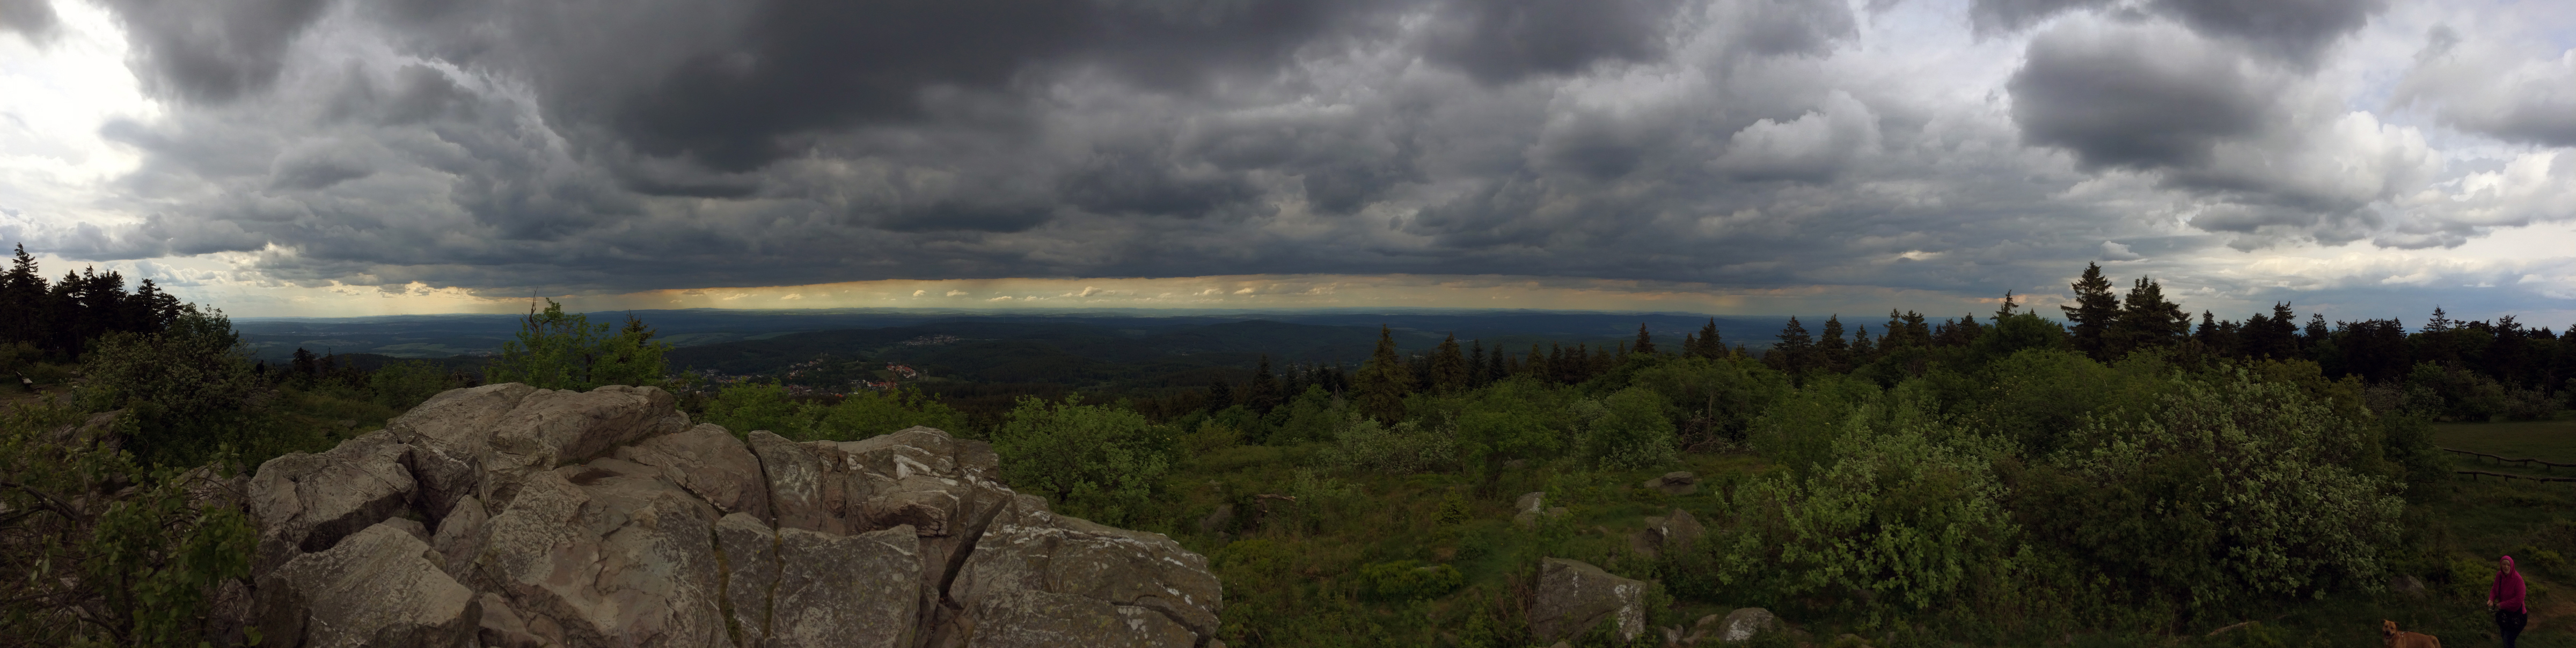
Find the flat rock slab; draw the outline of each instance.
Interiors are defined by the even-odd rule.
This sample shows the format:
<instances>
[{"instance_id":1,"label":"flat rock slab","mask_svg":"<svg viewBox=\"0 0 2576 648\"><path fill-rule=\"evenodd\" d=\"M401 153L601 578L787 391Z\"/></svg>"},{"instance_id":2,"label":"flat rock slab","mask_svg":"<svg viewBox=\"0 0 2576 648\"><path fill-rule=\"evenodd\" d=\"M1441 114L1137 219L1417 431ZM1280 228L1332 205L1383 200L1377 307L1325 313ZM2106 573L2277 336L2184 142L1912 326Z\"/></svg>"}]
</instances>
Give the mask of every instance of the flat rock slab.
<instances>
[{"instance_id":1,"label":"flat rock slab","mask_svg":"<svg viewBox=\"0 0 2576 648\"><path fill-rule=\"evenodd\" d=\"M1610 623L1622 642L1631 641L1645 632L1644 583L1610 574L1588 563L1558 558L1545 558L1542 563L1538 584L1528 615L1533 638L1544 641L1579 637L1601 623Z\"/></svg>"}]
</instances>

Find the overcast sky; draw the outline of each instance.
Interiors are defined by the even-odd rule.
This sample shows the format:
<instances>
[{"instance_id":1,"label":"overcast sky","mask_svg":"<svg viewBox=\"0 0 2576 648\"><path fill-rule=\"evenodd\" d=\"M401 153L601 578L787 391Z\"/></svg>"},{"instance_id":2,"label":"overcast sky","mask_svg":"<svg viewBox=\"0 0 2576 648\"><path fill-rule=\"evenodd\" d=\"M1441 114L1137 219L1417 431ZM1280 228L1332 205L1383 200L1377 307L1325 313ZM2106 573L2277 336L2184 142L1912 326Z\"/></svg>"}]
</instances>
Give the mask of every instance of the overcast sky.
<instances>
[{"instance_id":1,"label":"overcast sky","mask_svg":"<svg viewBox=\"0 0 2576 648\"><path fill-rule=\"evenodd\" d=\"M532 294L577 295L590 307L722 306L1129 307L1513 307L1796 314L1916 308L1942 315L1981 311L2008 289L2050 304L2089 261L2123 280L2151 274L2190 308L2238 318L2283 299L2336 319L2521 313L2528 324L2566 327L2576 311L2576 9L2563 2L2267 0L105 0L0 0L0 244L23 242L55 274L82 263L117 269L241 315L341 315L510 309Z\"/></svg>"}]
</instances>

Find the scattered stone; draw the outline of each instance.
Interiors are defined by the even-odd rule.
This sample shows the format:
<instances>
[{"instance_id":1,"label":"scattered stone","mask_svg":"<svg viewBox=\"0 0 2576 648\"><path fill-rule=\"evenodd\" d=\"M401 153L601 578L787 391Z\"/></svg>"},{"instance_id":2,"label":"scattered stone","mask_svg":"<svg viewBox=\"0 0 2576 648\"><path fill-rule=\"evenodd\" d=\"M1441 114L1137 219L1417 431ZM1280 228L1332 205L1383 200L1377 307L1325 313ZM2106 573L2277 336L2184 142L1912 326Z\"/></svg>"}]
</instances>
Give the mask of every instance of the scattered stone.
<instances>
[{"instance_id":1,"label":"scattered stone","mask_svg":"<svg viewBox=\"0 0 2576 648\"><path fill-rule=\"evenodd\" d=\"M1621 642L1631 641L1645 632L1644 583L1612 575L1588 563L1556 558L1545 558L1541 567L1538 586L1528 613L1532 636L1542 641L1578 637L1601 623L1611 623Z\"/></svg>"},{"instance_id":2,"label":"scattered stone","mask_svg":"<svg viewBox=\"0 0 2576 648\"><path fill-rule=\"evenodd\" d=\"M1657 533L1659 546L1680 549L1686 549L1694 545L1698 539L1705 536L1706 530L1689 512L1676 508L1672 514L1663 518L1653 527Z\"/></svg>"},{"instance_id":3,"label":"scattered stone","mask_svg":"<svg viewBox=\"0 0 2576 648\"><path fill-rule=\"evenodd\" d=\"M1693 473L1686 471L1676 471L1647 481L1640 485L1644 488L1653 489L1674 496L1688 495L1696 492L1700 479Z\"/></svg>"},{"instance_id":4,"label":"scattered stone","mask_svg":"<svg viewBox=\"0 0 2576 648\"><path fill-rule=\"evenodd\" d=\"M2426 592L2426 587L2419 579L2410 575L2400 575L2392 579L2391 589L2397 593L2412 598L2422 598Z\"/></svg>"},{"instance_id":5,"label":"scattered stone","mask_svg":"<svg viewBox=\"0 0 2576 648\"><path fill-rule=\"evenodd\" d=\"M1782 628L1776 616L1764 608L1742 608L1730 612L1719 624L1718 640L1725 643L1736 643L1750 640L1759 633L1777 631Z\"/></svg>"},{"instance_id":6,"label":"scattered stone","mask_svg":"<svg viewBox=\"0 0 2576 648\"><path fill-rule=\"evenodd\" d=\"M1223 533L1229 529L1234 517L1234 507L1230 504L1221 504L1212 512L1198 521L1197 528L1202 535L1214 536Z\"/></svg>"}]
</instances>

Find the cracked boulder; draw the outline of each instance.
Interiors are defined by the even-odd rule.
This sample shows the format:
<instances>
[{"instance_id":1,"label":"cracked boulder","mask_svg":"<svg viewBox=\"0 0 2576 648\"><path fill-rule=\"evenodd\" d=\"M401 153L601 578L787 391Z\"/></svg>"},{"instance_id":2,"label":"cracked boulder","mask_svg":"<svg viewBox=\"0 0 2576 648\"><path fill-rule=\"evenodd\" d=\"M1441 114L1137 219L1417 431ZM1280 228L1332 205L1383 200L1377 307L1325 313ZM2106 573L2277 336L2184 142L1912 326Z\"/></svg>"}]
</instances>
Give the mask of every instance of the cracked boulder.
<instances>
[{"instance_id":1,"label":"cracked boulder","mask_svg":"<svg viewBox=\"0 0 2576 648\"><path fill-rule=\"evenodd\" d=\"M853 442L795 442L771 433L692 424L661 389L615 386L576 393L503 383L442 393L376 432L322 453L289 455L263 464L246 491L262 532L248 613L274 646L726 646L741 648L816 646L1213 646L1223 592L1204 560L1158 534L1127 531L1053 514L1041 499L1019 495L998 480L999 462L989 445L918 427Z\"/></svg>"},{"instance_id":2,"label":"cracked boulder","mask_svg":"<svg viewBox=\"0 0 2576 648\"><path fill-rule=\"evenodd\" d=\"M1645 631L1644 583L1610 574L1595 566L1579 561L1546 557L1541 566L1538 585L1528 611L1532 638L1542 641L1578 638L1602 623L1612 624L1612 632L1623 642L1633 641Z\"/></svg>"}]
</instances>

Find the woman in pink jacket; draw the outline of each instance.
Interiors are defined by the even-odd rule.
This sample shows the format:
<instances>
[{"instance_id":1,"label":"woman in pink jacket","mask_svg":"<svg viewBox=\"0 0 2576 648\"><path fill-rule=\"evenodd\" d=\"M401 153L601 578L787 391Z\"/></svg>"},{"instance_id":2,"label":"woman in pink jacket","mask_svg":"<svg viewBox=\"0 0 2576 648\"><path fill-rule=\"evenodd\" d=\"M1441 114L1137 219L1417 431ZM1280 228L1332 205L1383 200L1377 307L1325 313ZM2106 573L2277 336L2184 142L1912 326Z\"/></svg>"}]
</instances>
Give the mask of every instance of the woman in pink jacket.
<instances>
[{"instance_id":1,"label":"woman in pink jacket","mask_svg":"<svg viewBox=\"0 0 2576 648\"><path fill-rule=\"evenodd\" d=\"M2508 555L2500 558L2500 569L2491 586L2487 604L2495 614L2505 648L2514 648L2519 634L2527 624L2528 612L2525 602L2525 585L2512 557Z\"/></svg>"}]
</instances>

